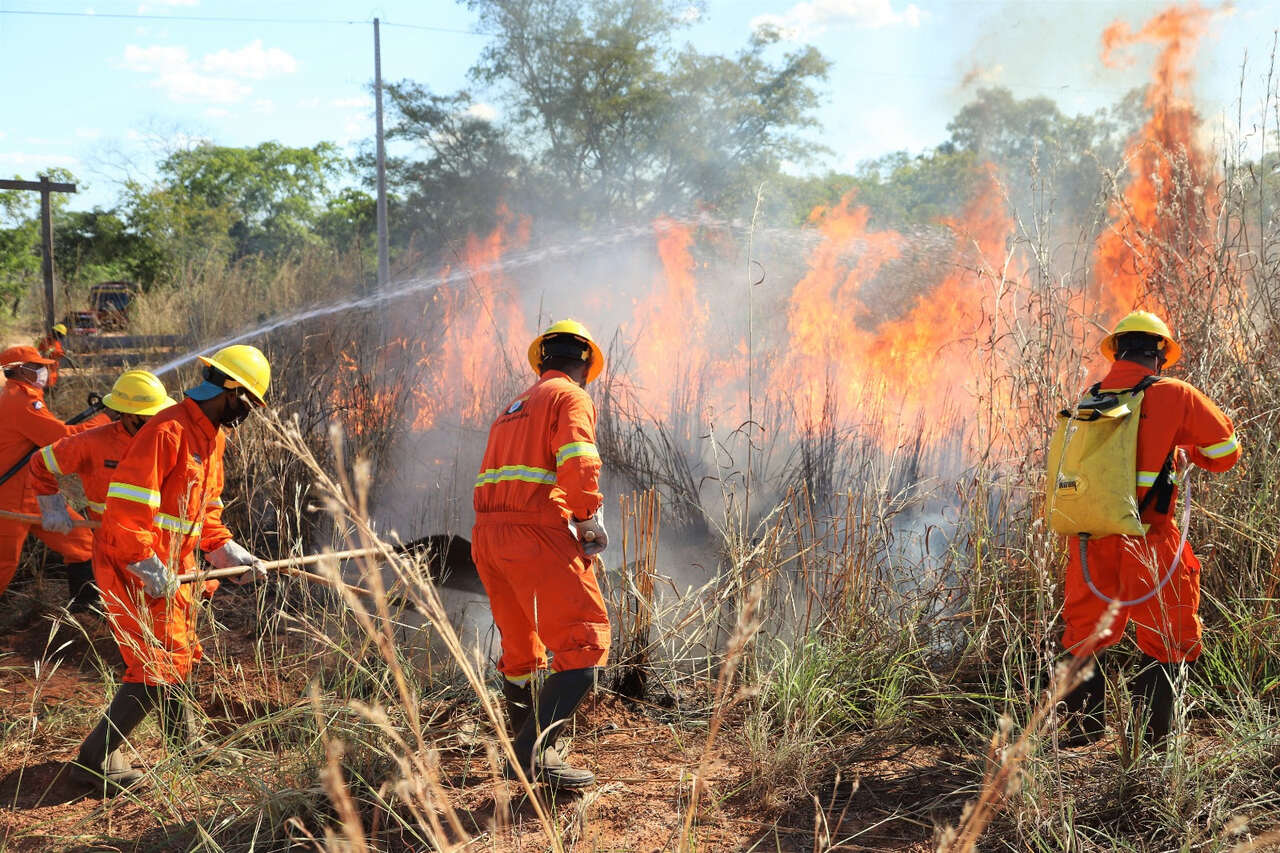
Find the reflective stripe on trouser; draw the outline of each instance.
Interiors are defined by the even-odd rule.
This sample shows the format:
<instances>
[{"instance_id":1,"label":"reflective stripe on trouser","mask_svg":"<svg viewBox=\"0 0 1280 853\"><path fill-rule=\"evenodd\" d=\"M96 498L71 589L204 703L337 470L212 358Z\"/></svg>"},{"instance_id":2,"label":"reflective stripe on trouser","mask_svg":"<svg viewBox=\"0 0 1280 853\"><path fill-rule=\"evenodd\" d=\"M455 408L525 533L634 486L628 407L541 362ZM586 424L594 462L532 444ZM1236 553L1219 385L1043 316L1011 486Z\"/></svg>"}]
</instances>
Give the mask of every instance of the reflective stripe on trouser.
<instances>
[{"instance_id":1,"label":"reflective stripe on trouser","mask_svg":"<svg viewBox=\"0 0 1280 853\"><path fill-rule=\"evenodd\" d=\"M70 534L53 533L24 522L3 519L0 523L0 595L5 591L13 578L20 560L22 549L28 535L38 538L48 547L61 555L65 564L89 561L92 555L92 531L87 528L74 528ZM69 513L74 520L81 517L73 511Z\"/></svg>"},{"instance_id":2,"label":"reflective stripe on trouser","mask_svg":"<svg viewBox=\"0 0 1280 853\"><path fill-rule=\"evenodd\" d=\"M1195 660L1201 653L1202 623L1198 615L1200 564L1189 543L1184 546L1181 562L1174 575L1160 593L1139 605L1121 609L1111 625L1111 634L1100 642L1099 649L1119 643L1129 620L1135 624L1137 645L1146 654L1164 663ZM1175 524L1152 526L1146 537L1107 536L1088 541L1089 574L1099 590L1110 597L1128 600L1137 599L1151 590L1172 564L1180 536ZM1063 646L1070 651L1086 642L1109 605L1094 595L1083 579L1077 546L1071 543L1065 581Z\"/></svg>"},{"instance_id":3,"label":"reflective stripe on trouser","mask_svg":"<svg viewBox=\"0 0 1280 853\"><path fill-rule=\"evenodd\" d=\"M114 637L126 666L123 682L155 685L180 683L189 676L195 662L203 656L196 632L196 607L192 597L202 586L190 583L181 585L173 599L155 599L144 595L142 581L104 554L100 547L94 554L94 574Z\"/></svg>"},{"instance_id":4,"label":"reflective stripe on trouser","mask_svg":"<svg viewBox=\"0 0 1280 853\"><path fill-rule=\"evenodd\" d=\"M611 636L608 618L592 565L566 526L479 524L474 528L472 549L478 574L488 593L492 614L502 638L502 657L497 667L505 676L516 678L547 666L547 651L552 652L551 668L560 671L605 665Z\"/></svg>"}]
</instances>

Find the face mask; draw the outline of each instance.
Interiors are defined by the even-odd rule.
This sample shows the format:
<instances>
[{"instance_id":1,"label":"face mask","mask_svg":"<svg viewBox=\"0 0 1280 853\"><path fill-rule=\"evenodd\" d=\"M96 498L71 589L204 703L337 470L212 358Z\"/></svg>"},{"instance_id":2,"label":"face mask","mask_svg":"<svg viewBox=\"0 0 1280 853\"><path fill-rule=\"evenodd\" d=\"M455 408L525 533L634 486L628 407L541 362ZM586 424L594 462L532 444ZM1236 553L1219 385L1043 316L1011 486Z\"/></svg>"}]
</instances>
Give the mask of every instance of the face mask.
<instances>
[{"instance_id":1,"label":"face mask","mask_svg":"<svg viewBox=\"0 0 1280 853\"><path fill-rule=\"evenodd\" d=\"M252 406L241 397L239 395L235 395L227 417L223 420L223 425L229 428L234 428L243 422L252 413Z\"/></svg>"},{"instance_id":2,"label":"face mask","mask_svg":"<svg viewBox=\"0 0 1280 853\"><path fill-rule=\"evenodd\" d=\"M43 388L47 386L49 375L49 369L43 366L38 368L34 372L34 384L38 387Z\"/></svg>"}]
</instances>

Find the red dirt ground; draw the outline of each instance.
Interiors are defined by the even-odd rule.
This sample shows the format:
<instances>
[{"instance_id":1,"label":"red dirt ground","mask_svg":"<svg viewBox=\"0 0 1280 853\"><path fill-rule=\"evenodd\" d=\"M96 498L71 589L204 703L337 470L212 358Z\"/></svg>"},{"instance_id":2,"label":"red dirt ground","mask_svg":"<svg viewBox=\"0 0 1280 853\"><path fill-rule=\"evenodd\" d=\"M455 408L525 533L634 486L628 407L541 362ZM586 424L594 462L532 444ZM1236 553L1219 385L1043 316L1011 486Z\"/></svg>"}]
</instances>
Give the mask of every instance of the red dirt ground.
<instances>
[{"instance_id":1,"label":"red dirt ground","mask_svg":"<svg viewBox=\"0 0 1280 853\"><path fill-rule=\"evenodd\" d=\"M228 806L254 802L253 781L269 786L285 757L263 755L236 772L202 772L183 815L149 807L146 795L102 800L65 781L63 767L106 703L106 691L92 653L109 662L116 660L115 647L99 620L83 621L94 645L80 637L53 668L46 648L51 622L40 616L0 637L0 719L5 737L0 749L0 850L185 850L201 845L195 824L202 822L214 838L245 838L258 816ZM597 773L600 785L583 795L562 795L549 805L566 848L575 851L647 851L676 849L706 734L705 721L682 722L666 711L606 695L587 704L577 721L571 757ZM929 850L934 826L907 803L919 803L923 791L953 785L936 755L918 751L849 771L857 783L795 799L790 810L745 794L748 761L727 724L701 800L694 831L698 850L815 850L813 828L819 811L824 833L843 850ZM454 711L448 718L452 733L438 744L444 797L456 813L471 850L548 850L535 810L515 783L495 780L487 755L493 736L474 708ZM219 616L234 627L224 630L220 649L209 649L195 688L215 725L226 731L236 725L205 685L214 671L233 662L261 695L242 697L245 706L231 709L241 722L253 715L247 709L305 701L306 672L287 679L254 670L253 635L243 621ZM388 817L363 809L364 830L379 829L375 849L422 850L385 829ZM143 729L141 763L166 765L156 731ZM31 601L21 590L7 595L0 616L21 614ZM254 850L316 849L295 830L296 847L277 839ZM316 813L304 820L308 832L323 836ZM315 791L316 808L327 812L328 801ZM220 829L234 819L237 832L223 836ZM238 842L220 842L227 849L249 849Z\"/></svg>"}]
</instances>

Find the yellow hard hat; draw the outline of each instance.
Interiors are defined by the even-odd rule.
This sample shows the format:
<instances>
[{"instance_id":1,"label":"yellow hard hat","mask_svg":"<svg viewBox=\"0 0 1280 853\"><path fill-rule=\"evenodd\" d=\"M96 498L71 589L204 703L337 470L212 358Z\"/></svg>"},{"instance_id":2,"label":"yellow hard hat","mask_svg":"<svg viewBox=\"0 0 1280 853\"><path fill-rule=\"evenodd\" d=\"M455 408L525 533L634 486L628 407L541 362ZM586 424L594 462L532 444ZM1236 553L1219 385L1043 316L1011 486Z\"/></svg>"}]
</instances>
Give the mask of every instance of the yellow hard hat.
<instances>
[{"instance_id":1,"label":"yellow hard hat","mask_svg":"<svg viewBox=\"0 0 1280 853\"><path fill-rule=\"evenodd\" d=\"M59 334L64 336L68 334L68 329L66 325L62 323L57 323L52 326L52 331Z\"/></svg>"},{"instance_id":2,"label":"yellow hard hat","mask_svg":"<svg viewBox=\"0 0 1280 853\"><path fill-rule=\"evenodd\" d=\"M168 396L165 387L155 375L147 371L134 369L124 372L115 382L111 390L102 399L103 405L118 412L147 416L151 416L176 403Z\"/></svg>"},{"instance_id":3,"label":"yellow hard hat","mask_svg":"<svg viewBox=\"0 0 1280 853\"><path fill-rule=\"evenodd\" d=\"M1164 366L1171 366L1179 360L1181 353L1180 345L1174 339L1166 323L1153 313L1139 310L1131 313L1118 322L1111 334L1104 338L1100 345L1101 352L1110 360L1114 361L1116 357L1116 337L1126 333L1144 333L1159 337L1164 341L1162 350L1165 357Z\"/></svg>"},{"instance_id":4,"label":"yellow hard hat","mask_svg":"<svg viewBox=\"0 0 1280 853\"><path fill-rule=\"evenodd\" d=\"M586 378L588 383L597 378L604 368L604 357L602 351L585 326L576 320L566 319L552 324L531 342L528 351L528 360L535 373L541 375L542 345L546 338L558 335L570 335L580 339L589 347L591 359Z\"/></svg>"},{"instance_id":5,"label":"yellow hard hat","mask_svg":"<svg viewBox=\"0 0 1280 853\"><path fill-rule=\"evenodd\" d=\"M270 365L261 351L255 347L241 344L228 346L218 351L211 357L199 356L200 362L223 373L229 380L221 386L229 389L244 388L258 405L265 406L265 397L270 381Z\"/></svg>"}]
</instances>

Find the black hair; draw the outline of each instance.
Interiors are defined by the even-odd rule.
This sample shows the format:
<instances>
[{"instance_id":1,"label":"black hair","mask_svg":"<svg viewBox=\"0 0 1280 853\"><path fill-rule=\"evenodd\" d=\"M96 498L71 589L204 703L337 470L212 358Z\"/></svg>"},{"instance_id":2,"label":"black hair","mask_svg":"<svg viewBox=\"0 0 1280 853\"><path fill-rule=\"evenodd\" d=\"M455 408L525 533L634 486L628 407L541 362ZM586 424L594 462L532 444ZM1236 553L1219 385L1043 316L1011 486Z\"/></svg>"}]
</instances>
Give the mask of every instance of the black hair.
<instances>
[{"instance_id":1,"label":"black hair","mask_svg":"<svg viewBox=\"0 0 1280 853\"><path fill-rule=\"evenodd\" d=\"M220 387L226 389L228 381L232 381L229 376L217 368L211 365L205 365L203 378L207 381Z\"/></svg>"},{"instance_id":2,"label":"black hair","mask_svg":"<svg viewBox=\"0 0 1280 853\"><path fill-rule=\"evenodd\" d=\"M1132 357L1142 357L1159 359L1163 358L1163 348L1164 340L1160 336L1142 332L1125 332L1116 336L1115 349L1117 359L1128 359Z\"/></svg>"}]
</instances>

